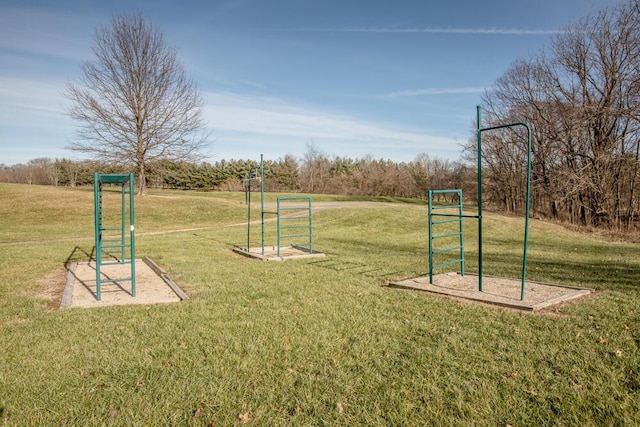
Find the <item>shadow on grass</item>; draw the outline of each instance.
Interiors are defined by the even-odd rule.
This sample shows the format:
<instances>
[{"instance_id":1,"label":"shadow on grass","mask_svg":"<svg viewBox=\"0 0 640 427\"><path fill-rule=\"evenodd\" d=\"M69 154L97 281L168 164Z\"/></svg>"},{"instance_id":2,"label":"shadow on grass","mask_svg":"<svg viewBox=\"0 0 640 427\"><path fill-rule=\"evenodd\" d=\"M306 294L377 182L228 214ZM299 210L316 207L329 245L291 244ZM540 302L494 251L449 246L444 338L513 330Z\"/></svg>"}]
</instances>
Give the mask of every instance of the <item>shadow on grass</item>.
<instances>
[{"instance_id":1,"label":"shadow on grass","mask_svg":"<svg viewBox=\"0 0 640 427\"><path fill-rule=\"evenodd\" d=\"M310 262L308 264L316 267L323 268L338 272L346 272L352 274L362 275L366 277L376 278L384 280L397 277L405 272L398 271L394 271L373 265L364 263L337 259L333 258L334 259L328 259Z\"/></svg>"},{"instance_id":2,"label":"shadow on grass","mask_svg":"<svg viewBox=\"0 0 640 427\"><path fill-rule=\"evenodd\" d=\"M544 256L537 254L529 254L527 260L527 269L526 274L527 280L537 280L549 283L585 286L602 290L631 291L640 291L640 269L633 267L622 259L616 260L594 259L589 260L567 259L549 259L548 255ZM522 271L522 254L485 253L483 259L483 269L485 273L500 276L514 276L521 277ZM467 257L477 257L477 254L467 254Z\"/></svg>"},{"instance_id":3,"label":"shadow on grass","mask_svg":"<svg viewBox=\"0 0 640 427\"><path fill-rule=\"evenodd\" d=\"M90 261L95 259L95 246L92 246L90 252L79 246L75 246L74 248L67 258L64 263L65 268L68 268L69 263L73 261L77 262L80 261Z\"/></svg>"}]
</instances>

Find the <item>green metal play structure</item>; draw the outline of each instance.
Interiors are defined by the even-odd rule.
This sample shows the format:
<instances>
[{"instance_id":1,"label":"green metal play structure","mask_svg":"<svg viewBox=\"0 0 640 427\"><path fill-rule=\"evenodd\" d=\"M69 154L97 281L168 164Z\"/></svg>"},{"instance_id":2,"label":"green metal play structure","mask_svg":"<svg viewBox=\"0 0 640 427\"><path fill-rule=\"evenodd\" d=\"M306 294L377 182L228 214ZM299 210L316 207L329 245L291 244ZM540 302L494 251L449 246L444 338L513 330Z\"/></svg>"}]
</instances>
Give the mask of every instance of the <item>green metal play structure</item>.
<instances>
[{"instance_id":1,"label":"green metal play structure","mask_svg":"<svg viewBox=\"0 0 640 427\"><path fill-rule=\"evenodd\" d=\"M531 186L531 130L529 124L522 122L511 123L483 128L481 124L481 107L477 105L477 167L478 171L477 180L477 199L478 211L477 215L462 215L462 190L433 190L428 192L429 214L428 222L429 240L429 282L433 285L433 271L438 268L454 264L460 264L460 273L464 276L464 257L463 218L474 218L478 220L478 291L483 292L483 234L482 213L483 209L482 190L482 133L505 128L520 127L525 127L527 132L527 160L525 217L520 299L524 301L525 289L527 256ZM439 194L455 194L459 203L439 206L434 206L432 197ZM459 244L434 250L433 245L434 241L459 236ZM441 254L455 251L459 251L459 258L438 263L434 263L434 258ZM440 227L445 224L458 224L457 231L449 231L442 234L434 234L434 227ZM437 211L448 209L447 213L441 213Z\"/></svg>"},{"instance_id":2,"label":"green metal play structure","mask_svg":"<svg viewBox=\"0 0 640 427\"><path fill-rule=\"evenodd\" d=\"M455 264L459 265L461 275L464 276L464 243L462 190L458 189L454 190L428 190L428 234L429 238L428 242L429 246L429 283L433 285L433 272L436 269ZM450 204L441 204L435 205L433 201L436 195L451 195L453 200ZM436 255L456 253L458 258L452 259L445 259L435 264ZM437 249L434 248L436 242L443 242L443 245L450 245Z\"/></svg>"},{"instance_id":3,"label":"green metal play structure","mask_svg":"<svg viewBox=\"0 0 640 427\"><path fill-rule=\"evenodd\" d=\"M245 180L245 185L247 209L247 242L246 251L250 253L251 223L251 202L252 184L257 180L260 184L261 239L261 255L265 256L265 221L266 215L276 215L277 219L276 244L277 257L281 257L281 248L285 246L291 246L304 249L308 254L313 254L313 234L311 197L305 196L276 197L276 211L265 211L264 194L264 162L262 153L260 159L260 166L249 171Z\"/></svg>"},{"instance_id":4,"label":"green metal play structure","mask_svg":"<svg viewBox=\"0 0 640 427\"><path fill-rule=\"evenodd\" d=\"M134 174L101 174L94 172L94 201L95 235L96 287L96 300L101 301L101 283L114 283L131 282L131 295L135 297L136 293L135 274L135 237L134 214ZM103 189L105 185L120 187L120 208L110 209L104 206ZM130 275L121 278L104 277L101 270L103 266L117 264L130 265Z\"/></svg>"}]
</instances>

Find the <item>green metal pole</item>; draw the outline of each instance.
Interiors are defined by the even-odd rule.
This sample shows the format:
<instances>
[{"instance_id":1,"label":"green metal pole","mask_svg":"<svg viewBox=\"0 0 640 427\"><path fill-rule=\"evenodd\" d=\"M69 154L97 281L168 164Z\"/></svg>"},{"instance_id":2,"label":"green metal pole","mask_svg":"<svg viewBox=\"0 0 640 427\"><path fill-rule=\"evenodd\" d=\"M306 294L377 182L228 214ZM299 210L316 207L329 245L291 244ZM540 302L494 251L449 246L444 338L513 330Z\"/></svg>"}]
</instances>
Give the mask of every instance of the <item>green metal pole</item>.
<instances>
[{"instance_id":1,"label":"green metal pole","mask_svg":"<svg viewBox=\"0 0 640 427\"><path fill-rule=\"evenodd\" d=\"M134 174L130 172L129 181L129 210L130 220L129 218L130 226L130 243L131 247L130 251L131 259L131 274L132 292L132 296L135 297L136 295L136 291L135 254L135 231L134 198Z\"/></svg>"},{"instance_id":2,"label":"green metal pole","mask_svg":"<svg viewBox=\"0 0 640 427\"><path fill-rule=\"evenodd\" d=\"M248 253L250 252L250 233L251 211L251 186L252 182L251 177L252 173L250 170L247 182L248 187L247 188L247 195L246 199L247 207L247 244L246 248Z\"/></svg>"},{"instance_id":3,"label":"green metal pole","mask_svg":"<svg viewBox=\"0 0 640 427\"><path fill-rule=\"evenodd\" d=\"M99 176L97 172L94 172L94 217L95 239L95 251L96 273L96 297L97 301L101 301L101 273L100 271L101 259L101 190L99 180Z\"/></svg>"},{"instance_id":4,"label":"green metal pole","mask_svg":"<svg viewBox=\"0 0 640 427\"><path fill-rule=\"evenodd\" d=\"M483 254L482 237L483 223L482 216L483 212L482 199L482 160L481 137L481 107L477 106L477 183L478 191L477 197L478 211L478 288L481 293L483 290L483 285L482 281L483 277Z\"/></svg>"},{"instance_id":5,"label":"green metal pole","mask_svg":"<svg viewBox=\"0 0 640 427\"><path fill-rule=\"evenodd\" d=\"M125 185L128 183L124 182L121 185L121 226L120 235L121 239L120 242L121 250L121 254L120 263L125 263L126 258L125 251L125 226L126 222L125 220L126 216L125 215L126 200L125 198L126 192Z\"/></svg>"},{"instance_id":6,"label":"green metal pole","mask_svg":"<svg viewBox=\"0 0 640 427\"><path fill-rule=\"evenodd\" d=\"M263 153L260 156L260 171L261 177L260 181L261 191L261 243L262 255L264 255L264 243L265 239L264 234L264 174L263 157Z\"/></svg>"},{"instance_id":7,"label":"green metal pole","mask_svg":"<svg viewBox=\"0 0 640 427\"><path fill-rule=\"evenodd\" d=\"M430 189L428 192L428 237L429 259L429 283L433 285L433 253L432 230L432 192Z\"/></svg>"},{"instance_id":8,"label":"green metal pole","mask_svg":"<svg viewBox=\"0 0 640 427\"><path fill-rule=\"evenodd\" d=\"M531 154L532 150L531 145L531 130L528 124L523 124L527 130L527 183L526 196L525 219L524 249L523 258L522 274L521 293L521 300L524 300L527 257L528 238L529 222L530 203L531 189Z\"/></svg>"},{"instance_id":9,"label":"green metal pole","mask_svg":"<svg viewBox=\"0 0 640 427\"><path fill-rule=\"evenodd\" d=\"M313 235L312 218L312 214L311 197L309 197L308 199L308 203L309 223L309 253L313 255Z\"/></svg>"},{"instance_id":10,"label":"green metal pole","mask_svg":"<svg viewBox=\"0 0 640 427\"><path fill-rule=\"evenodd\" d=\"M458 210L459 220L459 234L460 232L459 238L460 252L461 272L461 276L464 276L465 272L464 251L464 239L463 216L462 189L455 192L458 194L458 200L459 206Z\"/></svg>"},{"instance_id":11,"label":"green metal pole","mask_svg":"<svg viewBox=\"0 0 640 427\"><path fill-rule=\"evenodd\" d=\"M479 158L478 165L479 189L479 205L481 202L480 190L481 184L481 167L480 156L481 132L517 126L524 126L527 131L527 165L526 188L525 221L524 239L523 260L521 280L521 300L524 299L525 292L526 270L527 256L528 240L529 218L531 191L531 132L530 127L527 123L519 122L485 128L480 128L480 108L478 105L478 154ZM479 207L479 221L481 225L481 208ZM482 229L480 225L479 237ZM481 266L481 255L479 262ZM480 284L480 291L482 290Z\"/></svg>"},{"instance_id":12,"label":"green metal pole","mask_svg":"<svg viewBox=\"0 0 640 427\"><path fill-rule=\"evenodd\" d=\"M281 239L280 229L281 225L280 220L280 203L281 201L279 197L277 199L277 256L280 257L280 241L281 243L280 237Z\"/></svg>"}]
</instances>

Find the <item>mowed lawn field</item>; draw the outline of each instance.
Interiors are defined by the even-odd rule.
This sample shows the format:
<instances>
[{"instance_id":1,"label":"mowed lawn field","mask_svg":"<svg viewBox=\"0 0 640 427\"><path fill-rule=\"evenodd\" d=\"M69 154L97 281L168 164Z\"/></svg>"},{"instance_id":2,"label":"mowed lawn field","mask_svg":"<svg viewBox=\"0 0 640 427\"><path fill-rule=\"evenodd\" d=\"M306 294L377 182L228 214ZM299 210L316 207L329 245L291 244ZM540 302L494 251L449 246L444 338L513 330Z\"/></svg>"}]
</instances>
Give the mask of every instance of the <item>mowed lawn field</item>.
<instances>
[{"instance_id":1,"label":"mowed lawn field","mask_svg":"<svg viewBox=\"0 0 640 427\"><path fill-rule=\"evenodd\" d=\"M386 281L428 273L426 205L388 200L372 206L323 209L313 215L315 248L328 254L327 258L265 263L235 255L231 247L246 245L247 215L244 193L153 191L146 197L135 197L137 257L148 256L161 265L190 297L189 301L162 305L59 309L67 260L84 260L93 247L93 190L0 184L0 426L74 425L126 426L329 425L415 426L432 425L519 426L547 425L612 426L640 425L640 244L610 241L598 235L575 232L549 222L531 220L528 280L593 287L593 295L531 314L386 287ZM518 278L521 270L523 219L486 213L483 232L485 274ZM467 272L477 271L476 222L466 221ZM267 243L275 244L275 222L266 223ZM259 224L252 226L252 243L259 246ZM343 197L313 196L314 202L350 199ZM104 198L117 201L119 194L107 191ZM252 220L260 220L256 207Z\"/></svg>"}]
</instances>

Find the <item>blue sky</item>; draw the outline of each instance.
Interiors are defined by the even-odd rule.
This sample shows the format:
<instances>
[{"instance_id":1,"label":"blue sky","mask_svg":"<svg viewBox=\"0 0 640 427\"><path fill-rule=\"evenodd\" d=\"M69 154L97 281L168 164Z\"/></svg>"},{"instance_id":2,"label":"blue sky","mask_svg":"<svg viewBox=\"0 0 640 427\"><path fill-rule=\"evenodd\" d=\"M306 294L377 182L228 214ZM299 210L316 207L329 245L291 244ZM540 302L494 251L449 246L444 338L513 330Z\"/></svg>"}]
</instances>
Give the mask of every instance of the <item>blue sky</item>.
<instances>
[{"instance_id":1,"label":"blue sky","mask_svg":"<svg viewBox=\"0 0 640 427\"><path fill-rule=\"evenodd\" d=\"M204 116L213 139L206 161L214 162L223 159L274 159L290 154L300 158L311 146L329 156L386 158L397 161L410 161L422 153L454 160L460 157L460 144L469 139L481 93L490 87L514 61L540 52L561 29L594 11L620 2L616 0L367 0L221 0L168 2L133 0L117 1L79 0L0 0L0 164L12 165L40 157L81 159L79 154L65 149L76 132L76 124L63 113L67 102L62 93L67 83L77 81L82 61L93 59L91 48L95 27L109 25L113 13L141 11L147 20L160 28L167 42L176 46L187 73L195 80L205 101Z\"/></svg>"}]
</instances>

